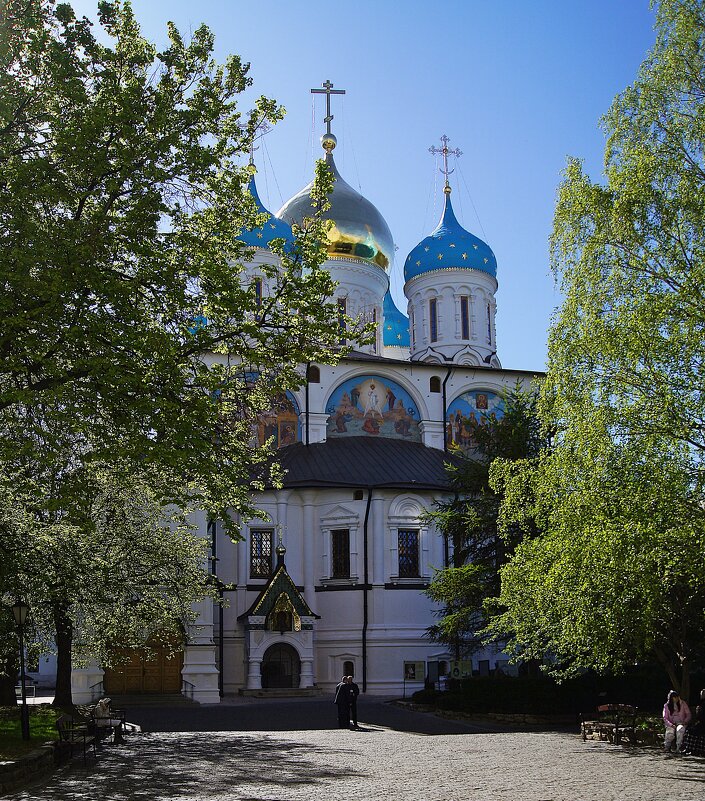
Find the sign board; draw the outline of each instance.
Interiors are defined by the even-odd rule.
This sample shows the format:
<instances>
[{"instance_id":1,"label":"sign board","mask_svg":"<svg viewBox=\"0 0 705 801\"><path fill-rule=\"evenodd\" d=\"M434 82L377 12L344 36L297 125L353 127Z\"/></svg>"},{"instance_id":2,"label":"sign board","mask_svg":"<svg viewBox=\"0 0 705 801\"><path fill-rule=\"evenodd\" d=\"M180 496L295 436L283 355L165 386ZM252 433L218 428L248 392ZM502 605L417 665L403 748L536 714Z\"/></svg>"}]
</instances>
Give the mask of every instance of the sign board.
<instances>
[{"instance_id":1,"label":"sign board","mask_svg":"<svg viewBox=\"0 0 705 801\"><path fill-rule=\"evenodd\" d=\"M424 682L425 678L425 661L404 661L403 666L403 675L404 681L415 682Z\"/></svg>"},{"instance_id":2,"label":"sign board","mask_svg":"<svg viewBox=\"0 0 705 801\"><path fill-rule=\"evenodd\" d=\"M472 660L451 660L449 667L449 677L452 679L468 678L472 676Z\"/></svg>"}]
</instances>

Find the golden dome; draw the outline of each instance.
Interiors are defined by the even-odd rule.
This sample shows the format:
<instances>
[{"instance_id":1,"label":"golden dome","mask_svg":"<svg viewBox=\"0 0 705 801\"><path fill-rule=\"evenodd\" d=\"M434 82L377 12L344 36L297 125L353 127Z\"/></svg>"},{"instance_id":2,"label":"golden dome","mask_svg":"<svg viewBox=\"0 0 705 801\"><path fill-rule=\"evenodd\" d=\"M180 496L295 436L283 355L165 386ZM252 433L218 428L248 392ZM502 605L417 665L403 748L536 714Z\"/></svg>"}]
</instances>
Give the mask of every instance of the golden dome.
<instances>
[{"instance_id":1,"label":"golden dome","mask_svg":"<svg viewBox=\"0 0 705 801\"><path fill-rule=\"evenodd\" d=\"M332 172L335 180L333 190L329 198L331 206L322 216L334 222L328 233L328 251L330 258L342 258L371 263L385 270L391 267L394 250L393 239L386 222L375 206L345 182L338 171L333 158L334 139L331 134L331 147L326 148L325 162ZM304 217L312 217L313 211L310 195L311 183L278 210L276 217L287 222L300 224Z\"/></svg>"}]
</instances>

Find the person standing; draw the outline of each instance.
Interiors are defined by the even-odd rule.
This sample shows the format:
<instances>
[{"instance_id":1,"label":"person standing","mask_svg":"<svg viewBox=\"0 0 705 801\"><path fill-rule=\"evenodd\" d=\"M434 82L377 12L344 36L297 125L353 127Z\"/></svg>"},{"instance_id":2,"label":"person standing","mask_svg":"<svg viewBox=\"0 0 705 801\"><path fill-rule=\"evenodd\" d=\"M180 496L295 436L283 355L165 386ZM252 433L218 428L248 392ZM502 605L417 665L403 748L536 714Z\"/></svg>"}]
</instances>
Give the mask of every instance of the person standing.
<instances>
[{"instance_id":1,"label":"person standing","mask_svg":"<svg viewBox=\"0 0 705 801\"><path fill-rule=\"evenodd\" d=\"M344 728L349 729L350 725L350 705L351 691L347 681L347 677L343 676L341 680L336 687L335 691L334 702L337 707L338 724L339 728Z\"/></svg>"},{"instance_id":2,"label":"person standing","mask_svg":"<svg viewBox=\"0 0 705 801\"><path fill-rule=\"evenodd\" d=\"M684 735L688 724L691 718L691 713L687 703L679 695L675 690L671 690L668 694L667 701L663 709L663 717L666 730L665 729L664 751L670 752L674 739L676 740L676 752L681 753Z\"/></svg>"},{"instance_id":3,"label":"person standing","mask_svg":"<svg viewBox=\"0 0 705 801\"><path fill-rule=\"evenodd\" d=\"M357 698L360 692L359 687L354 681L353 676L347 676L346 681L349 688L350 717L352 718L352 722L353 728L358 729L357 710Z\"/></svg>"}]
</instances>

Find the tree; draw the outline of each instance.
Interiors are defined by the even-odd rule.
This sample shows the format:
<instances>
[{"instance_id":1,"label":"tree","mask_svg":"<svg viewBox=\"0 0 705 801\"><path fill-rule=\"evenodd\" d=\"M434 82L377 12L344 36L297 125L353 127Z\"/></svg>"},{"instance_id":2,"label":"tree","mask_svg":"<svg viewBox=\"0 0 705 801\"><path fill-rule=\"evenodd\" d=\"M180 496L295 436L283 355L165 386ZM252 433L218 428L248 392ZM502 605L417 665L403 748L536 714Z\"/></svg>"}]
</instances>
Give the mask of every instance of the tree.
<instances>
[{"instance_id":1,"label":"tree","mask_svg":"<svg viewBox=\"0 0 705 801\"><path fill-rule=\"evenodd\" d=\"M238 239L241 229L263 223L244 188L252 168L238 165L263 120L278 121L284 110L262 97L248 115L238 112L236 99L251 83L246 66L234 55L221 66L212 61L213 34L200 26L187 44L170 23L168 48L161 52L143 38L128 2L99 2L99 19L114 45L100 44L86 19L77 19L69 6L48 0L6 0L0 22L0 455L10 460L20 453L38 462L51 457L53 432L69 430L89 440L94 459L105 460L118 456L166 466L181 473L189 498L198 493L204 506L229 525L226 509L251 510L248 485L252 465L264 461L265 451L251 448L249 421L277 392L302 384L298 363L336 359L339 351L331 277L322 269L324 230L314 213L291 250L277 242L283 264L270 276L273 294L262 309L256 310L255 289L243 275L242 258L247 252ZM332 180L319 165L314 202L324 204Z\"/></svg>"},{"instance_id":2,"label":"tree","mask_svg":"<svg viewBox=\"0 0 705 801\"><path fill-rule=\"evenodd\" d=\"M518 527L498 533L498 519L503 493L501 486L492 486L490 479L494 467L499 461L511 465L518 460L535 459L548 442L540 429L536 408L538 395L535 389L523 390L518 382L505 396L503 414L500 418L487 417L475 430L476 449L466 456L461 456L447 467L453 498L437 503L428 517L447 540L452 557L452 565L437 571L427 591L428 596L440 605L439 620L429 631L431 638L452 646L460 659L460 651L477 648L483 642L479 634L485 623L484 602L499 593L499 569L527 531Z\"/></svg>"},{"instance_id":3,"label":"tree","mask_svg":"<svg viewBox=\"0 0 705 801\"><path fill-rule=\"evenodd\" d=\"M34 514L6 520L1 544L8 570L4 586L29 599L31 614L31 633L36 641L57 652L56 706L71 707L71 667L95 659L111 665L115 643L127 648L142 645L151 634L174 631L178 641L195 617L192 604L211 594L206 567L207 541L196 535L188 521L188 510L165 506L166 487L179 478L153 468L136 473L131 465L91 465L78 470L70 479L76 486L51 508L50 499L24 499L25 510L34 504Z\"/></svg>"},{"instance_id":4,"label":"tree","mask_svg":"<svg viewBox=\"0 0 705 801\"><path fill-rule=\"evenodd\" d=\"M705 601L703 462L705 435L703 288L705 284L705 81L705 9L697 0L664 0L657 6L657 39L634 84L617 97L604 120L607 137L604 185L592 182L577 161L570 160L559 193L552 240L552 264L565 298L549 336L549 367L541 402L542 420L557 430L555 451L519 475L506 496L504 519L510 523L529 508L541 522L542 536L521 546L502 574L501 600L507 608L494 625L495 632L512 634L516 655L552 655L559 661L548 668L557 672L584 666L613 671L642 658L658 658L676 687L686 694L692 662L701 658Z\"/></svg>"}]
</instances>

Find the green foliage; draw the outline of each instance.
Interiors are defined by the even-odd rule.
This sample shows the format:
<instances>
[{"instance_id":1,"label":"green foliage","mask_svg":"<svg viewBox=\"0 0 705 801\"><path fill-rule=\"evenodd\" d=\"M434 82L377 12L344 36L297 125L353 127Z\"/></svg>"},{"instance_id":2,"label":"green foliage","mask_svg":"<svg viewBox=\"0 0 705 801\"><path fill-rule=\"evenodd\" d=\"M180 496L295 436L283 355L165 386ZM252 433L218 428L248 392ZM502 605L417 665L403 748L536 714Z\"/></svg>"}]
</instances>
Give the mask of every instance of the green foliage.
<instances>
[{"instance_id":1,"label":"green foliage","mask_svg":"<svg viewBox=\"0 0 705 801\"><path fill-rule=\"evenodd\" d=\"M262 121L277 122L284 110L263 97L247 115L238 111L237 96L251 85L247 66L233 56L220 66L213 61L213 34L202 25L187 44L170 24L168 46L161 52L141 36L129 3L100 2L98 16L113 45L96 40L87 19L76 19L69 6L45 0L8 0L0 25L0 284L0 456L44 462L63 449L62 436L86 437L93 457L103 461L118 456L164 465L184 477L174 489L182 498L200 495L203 505L229 525L228 509L252 512L247 486L253 466L264 463L266 453L250 448L249 420L280 390L301 385L300 362L337 359L336 313L329 301L334 285L322 268L324 229L314 213L292 252L283 256L268 303L256 312L253 288L243 274L242 259L248 251L237 239L241 229L262 223L244 187L252 168L239 165ZM332 180L319 165L314 201L323 203ZM243 373L259 375L254 389ZM203 315L208 325L193 325Z\"/></svg>"},{"instance_id":2,"label":"green foliage","mask_svg":"<svg viewBox=\"0 0 705 801\"><path fill-rule=\"evenodd\" d=\"M498 570L525 532L519 528L510 532L508 527L500 537L497 522L504 490L499 484L494 486L490 479L498 464L514 465L516 459L534 459L548 441L540 429L536 412L537 394L536 390L525 390L518 384L504 397L504 415L499 419L487 418L486 425L478 426L475 434L477 445L475 452L448 467L454 497L438 503L428 517L452 546L452 565L436 572L427 592L428 597L439 604L439 621L428 630L432 638L461 650L471 649L481 644L477 633L484 624L483 603L498 592Z\"/></svg>"},{"instance_id":3,"label":"green foliage","mask_svg":"<svg viewBox=\"0 0 705 801\"><path fill-rule=\"evenodd\" d=\"M556 448L536 463L524 465L505 475L504 526L519 527L527 517L540 524L543 536L522 543L502 573L501 603L506 607L490 628L497 635L510 635L517 658L553 656L549 670L560 675L586 665L602 671L617 670L637 660L656 657L665 668L673 685L687 694L691 665L702 663L705 628L705 510L703 494L705 439L703 288L705 284L705 125L705 49L705 10L696 0L665 0L657 6L657 40L634 84L616 98L604 121L607 134L605 186L592 182L575 159L569 163L558 197L552 242L553 265L565 299L549 335L549 369L541 401L543 423L556 429Z\"/></svg>"}]
</instances>

